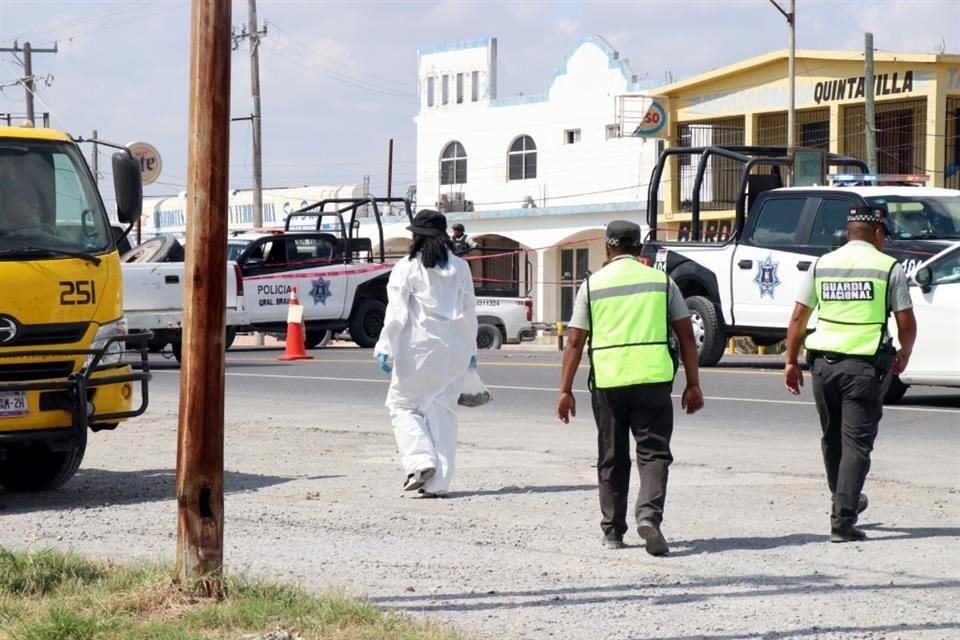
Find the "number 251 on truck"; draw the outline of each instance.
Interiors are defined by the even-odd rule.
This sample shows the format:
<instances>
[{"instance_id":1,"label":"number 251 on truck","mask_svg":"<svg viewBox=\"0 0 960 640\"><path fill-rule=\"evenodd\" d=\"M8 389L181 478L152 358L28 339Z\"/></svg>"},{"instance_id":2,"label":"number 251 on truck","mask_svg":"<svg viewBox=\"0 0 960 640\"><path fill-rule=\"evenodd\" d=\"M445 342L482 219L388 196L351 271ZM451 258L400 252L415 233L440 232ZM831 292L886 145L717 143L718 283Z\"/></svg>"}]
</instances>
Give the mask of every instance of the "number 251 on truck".
<instances>
[{"instance_id":1,"label":"number 251 on truck","mask_svg":"<svg viewBox=\"0 0 960 640\"><path fill-rule=\"evenodd\" d=\"M120 264L108 217L94 179L80 151L79 140L48 128L0 127L0 371L0 486L12 491L33 491L57 487L67 481L78 469L86 447L88 430L113 429L122 421L146 411L149 374L144 343L150 335L128 336L124 322ZM120 149L112 158L117 218L130 228L142 211L142 185L139 164L124 146L97 142ZM135 372L126 358L128 346L138 345L143 370Z\"/></svg>"}]
</instances>

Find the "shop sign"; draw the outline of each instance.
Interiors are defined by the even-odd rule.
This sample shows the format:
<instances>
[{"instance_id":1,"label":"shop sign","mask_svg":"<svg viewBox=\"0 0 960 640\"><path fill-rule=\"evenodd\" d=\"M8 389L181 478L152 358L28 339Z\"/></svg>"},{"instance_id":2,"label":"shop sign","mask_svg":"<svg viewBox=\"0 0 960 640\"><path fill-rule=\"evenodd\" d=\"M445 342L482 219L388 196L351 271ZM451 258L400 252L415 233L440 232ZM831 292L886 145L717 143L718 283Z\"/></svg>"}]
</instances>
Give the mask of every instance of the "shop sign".
<instances>
[{"instance_id":1,"label":"shop sign","mask_svg":"<svg viewBox=\"0 0 960 640\"><path fill-rule=\"evenodd\" d=\"M817 82L814 86L813 97L816 104L820 104L844 100L861 99L865 97L865 76ZM875 96L879 97L913 92L914 78L914 70L909 70L900 75L900 72L875 74Z\"/></svg>"}]
</instances>

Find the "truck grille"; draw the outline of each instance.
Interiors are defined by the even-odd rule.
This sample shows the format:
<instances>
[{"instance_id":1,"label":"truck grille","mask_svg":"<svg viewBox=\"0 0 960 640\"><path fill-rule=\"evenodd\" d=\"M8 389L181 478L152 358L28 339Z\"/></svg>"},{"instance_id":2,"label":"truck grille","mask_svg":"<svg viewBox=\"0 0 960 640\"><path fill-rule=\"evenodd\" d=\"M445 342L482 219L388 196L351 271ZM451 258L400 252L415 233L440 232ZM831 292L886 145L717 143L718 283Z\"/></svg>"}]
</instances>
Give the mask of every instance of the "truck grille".
<instances>
[{"instance_id":1,"label":"truck grille","mask_svg":"<svg viewBox=\"0 0 960 640\"><path fill-rule=\"evenodd\" d=\"M3 344L2 347L20 347L65 344L72 344L81 340L89 328L89 323L64 323L60 324L39 324L21 325L14 340Z\"/></svg>"},{"instance_id":2,"label":"truck grille","mask_svg":"<svg viewBox=\"0 0 960 640\"><path fill-rule=\"evenodd\" d=\"M68 377L73 371L74 363L69 361L65 362L51 362L21 363L0 365L0 382L21 382Z\"/></svg>"}]
</instances>

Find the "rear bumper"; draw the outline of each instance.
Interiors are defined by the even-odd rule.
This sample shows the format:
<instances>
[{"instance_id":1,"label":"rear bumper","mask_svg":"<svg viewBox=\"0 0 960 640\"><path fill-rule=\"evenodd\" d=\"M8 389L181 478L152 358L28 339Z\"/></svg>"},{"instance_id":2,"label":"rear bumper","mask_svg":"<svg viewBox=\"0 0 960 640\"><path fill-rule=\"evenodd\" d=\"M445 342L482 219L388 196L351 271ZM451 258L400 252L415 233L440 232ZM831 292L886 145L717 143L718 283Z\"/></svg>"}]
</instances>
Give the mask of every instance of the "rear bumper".
<instances>
[{"instance_id":1,"label":"rear bumper","mask_svg":"<svg viewBox=\"0 0 960 640\"><path fill-rule=\"evenodd\" d=\"M93 357L88 366L63 378L6 382L0 382L0 392L24 392L28 399L28 410L34 410L25 417L0 419L0 446L26 442L45 441L52 444L69 443L81 437L88 428L106 428L120 421L141 415L145 412L149 403L148 382L151 378L146 342L153 336L149 332L113 337L101 349L24 351L0 355L0 362L15 359L26 362L46 360L63 357ZM104 367L100 362L114 343L123 343L128 356L139 355L140 370L134 371L130 363ZM132 407L134 385L139 385L140 399L138 406Z\"/></svg>"}]
</instances>

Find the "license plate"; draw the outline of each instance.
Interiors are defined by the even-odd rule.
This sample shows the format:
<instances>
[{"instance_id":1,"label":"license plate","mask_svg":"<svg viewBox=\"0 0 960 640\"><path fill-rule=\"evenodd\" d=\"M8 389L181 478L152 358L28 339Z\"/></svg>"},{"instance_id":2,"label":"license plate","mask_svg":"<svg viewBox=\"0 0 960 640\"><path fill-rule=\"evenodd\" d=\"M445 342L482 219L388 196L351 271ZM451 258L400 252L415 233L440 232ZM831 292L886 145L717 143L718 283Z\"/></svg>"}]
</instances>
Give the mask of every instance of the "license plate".
<instances>
[{"instance_id":1,"label":"license plate","mask_svg":"<svg viewBox=\"0 0 960 640\"><path fill-rule=\"evenodd\" d=\"M22 417L27 415L28 411L26 396L25 392L19 391L11 392L0 392L0 418Z\"/></svg>"}]
</instances>

